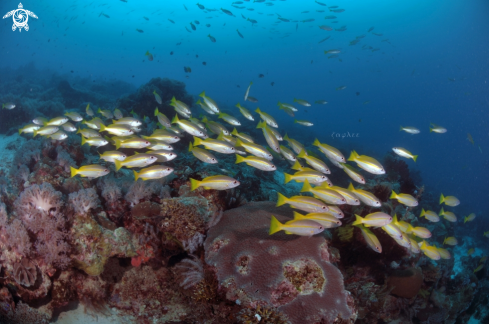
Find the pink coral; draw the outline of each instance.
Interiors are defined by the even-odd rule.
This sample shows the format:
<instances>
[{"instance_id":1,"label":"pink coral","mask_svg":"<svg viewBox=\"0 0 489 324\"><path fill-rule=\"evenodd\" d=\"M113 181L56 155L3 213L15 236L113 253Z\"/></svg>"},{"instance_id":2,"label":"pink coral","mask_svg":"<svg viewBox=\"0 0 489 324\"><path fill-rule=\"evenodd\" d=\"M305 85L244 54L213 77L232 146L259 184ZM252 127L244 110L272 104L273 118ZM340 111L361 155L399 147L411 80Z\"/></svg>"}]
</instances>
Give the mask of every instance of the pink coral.
<instances>
[{"instance_id":1,"label":"pink coral","mask_svg":"<svg viewBox=\"0 0 489 324\"><path fill-rule=\"evenodd\" d=\"M77 192L69 194L68 202L74 209L76 213L82 215L86 215L90 209L94 209L98 207L100 203L100 201L96 191L92 187L87 189L82 189Z\"/></svg>"},{"instance_id":2,"label":"pink coral","mask_svg":"<svg viewBox=\"0 0 489 324\"><path fill-rule=\"evenodd\" d=\"M344 290L342 273L329 262L329 253L323 252L327 244L323 236L317 235L313 237L301 237L280 232L273 235L268 234L272 212L281 222L291 218L292 210L287 207L276 208L273 202L258 202L245 205L225 212L220 222L209 230L205 244L206 262L216 268L218 278L223 288L227 289L227 297L233 300L237 299L246 304L253 305L267 303L287 315L292 323L308 324L323 321L330 323L339 317L347 320L352 313L347 301L348 293Z\"/></svg>"}]
</instances>

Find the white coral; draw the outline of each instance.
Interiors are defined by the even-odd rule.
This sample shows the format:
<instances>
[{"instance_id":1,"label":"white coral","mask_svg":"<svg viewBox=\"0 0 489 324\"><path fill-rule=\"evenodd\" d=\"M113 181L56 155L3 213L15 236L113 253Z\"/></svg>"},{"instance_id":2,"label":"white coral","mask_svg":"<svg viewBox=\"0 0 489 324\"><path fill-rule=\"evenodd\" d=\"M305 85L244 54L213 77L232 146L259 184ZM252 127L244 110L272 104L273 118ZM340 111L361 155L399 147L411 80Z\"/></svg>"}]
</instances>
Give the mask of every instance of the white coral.
<instances>
[{"instance_id":1,"label":"white coral","mask_svg":"<svg viewBox=\"0 0 489 324\"><path fill-rule=\"evenodd\" d=\"M88 213L91 208L96 208L100 205L100 201L96 191L92 187L87 189L82 189L77 192L69 194L68 202L72 205L74 209L77 214L84 215Z\"/></svg>"}]
</instances>

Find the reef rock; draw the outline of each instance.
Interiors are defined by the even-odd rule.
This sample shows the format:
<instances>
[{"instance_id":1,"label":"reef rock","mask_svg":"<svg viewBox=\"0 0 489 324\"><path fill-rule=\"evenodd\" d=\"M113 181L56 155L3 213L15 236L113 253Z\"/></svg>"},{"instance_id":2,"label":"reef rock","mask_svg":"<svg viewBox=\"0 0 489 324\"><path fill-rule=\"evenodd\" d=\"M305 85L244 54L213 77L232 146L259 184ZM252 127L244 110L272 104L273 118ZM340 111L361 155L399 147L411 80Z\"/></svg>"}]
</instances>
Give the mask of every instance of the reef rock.
<instances>
[{"instance_id":1,"label":"reef rock","mask_svg":"<svg viewBox=\"0 0 489 324\"><path fill-rule=\"evenodd\" d=\"M339 270L330 263L328 245L323 236L303 237L280 232L270 236L268 232L272 213L282 222L292 219L292 210L288 207L277 207L271 202L255 202L225 212L220 222L209 230L208 236L205 242L206 262L215 267L220 286L225 289L227 298L245 305L261 304L271 307L277 307L279 311L288 316L291 323L307 324L323 321L330 323L339 318L349 321L352 311L349 305L349 293L344 290L343 277Z\"/></svg>"}]
</instances>

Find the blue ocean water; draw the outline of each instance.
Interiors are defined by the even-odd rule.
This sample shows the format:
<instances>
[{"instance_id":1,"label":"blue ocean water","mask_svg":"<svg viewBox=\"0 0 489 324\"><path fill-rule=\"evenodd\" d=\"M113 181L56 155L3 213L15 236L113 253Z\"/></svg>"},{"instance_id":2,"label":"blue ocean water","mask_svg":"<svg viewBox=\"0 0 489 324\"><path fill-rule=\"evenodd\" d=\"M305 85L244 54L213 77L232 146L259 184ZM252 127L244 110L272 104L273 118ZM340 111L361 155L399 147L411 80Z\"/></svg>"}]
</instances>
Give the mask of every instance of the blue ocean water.
<instances>
[{"instance_id":1,"label":"blue ocean water","mask_svg":"<svg viewBox=\"0 0 489 324\"><path fill-rule=\"evenodd\" d=\"M6 71L32 64L37 70L62 75L71 83L83 77L96 81L120 80L138 87L156 77L168 78L184 82L188 93L196 95L204 91L229 112L238 113L234 106L239 102L250 110L258 108L275 116L283 134L309 140L318 139L340 148L346 154L352 149L380 160L397 145L419 155L417 162L406 160L411 170L418 170L427 189L435 193L457 196L462 203L456 209L461 233L475 233L481 245L487 247L482 235L489 227L487 216L489 193L489 41L488 0L407 1L357 0L329 2L324 7L316 1L269 1L265 2L201 1L207 10L200 9L193 1L140 1L130 0L56 1L40 0L23 2L24 8L35 13L39 19L28 18L29 30L12 31L12 18L4 18L0 26L0 69ZM277 102L293 103L294 97L312 102L312 107L300 106L295 118L313 122L314 126L307 128L297 124L277 107ZM2 15L18 7L17 1L0 1ZM418 127L422 132L415 136L398 130L401 125ZM477 217L467 230L459 219L473 212ZM429 133L430 122L448 129L445 134ZM259 102L243 102L243 96L251 80L250 94ZM341 51L335 58L323 52L334 48ZM328 8L335 5L346 11L337 13ZM319 29L322 24L332 27L331 31ZM316 100L327 100L327 105L314 104ZM153 55L154 61L148 61L147 50ZM225 14L220 8L230 10L234 16ZM364 35L356 45L349 43ZM192 73L186 73L183 67L191 67ZM3 74L0 79L8 81L8 75ZM345 31L335 31L343 26L347 26ZM324 19L332 14L337 18ZM467 139L470 132L473 144ZM213 43L207 35L217 39Z\"/></svg>"}]
</instances>

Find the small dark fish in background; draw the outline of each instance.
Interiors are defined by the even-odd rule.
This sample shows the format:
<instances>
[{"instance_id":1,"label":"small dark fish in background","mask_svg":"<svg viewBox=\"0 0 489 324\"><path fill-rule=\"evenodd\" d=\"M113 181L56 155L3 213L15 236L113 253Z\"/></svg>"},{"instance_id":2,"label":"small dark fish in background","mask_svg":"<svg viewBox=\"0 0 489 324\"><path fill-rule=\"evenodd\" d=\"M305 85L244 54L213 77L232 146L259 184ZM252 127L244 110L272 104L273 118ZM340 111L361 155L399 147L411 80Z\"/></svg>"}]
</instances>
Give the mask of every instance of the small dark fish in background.
<instances>
[{"instance_id":1,"label":"small dark fish in background","mask_svg":"<svg viewBox=\"0 0 489 324\"><path fill-rule=\"evenodd\" d=\"M271 82L271 86L274 86L274 82Z\"/></svg>"},{"instance_id":2,"label":"small dark fish in background","mask_svg":"<svg viewBox=\"0 0 489 324\"><path fill-rule=\"evenodd\" d=\"M240 33L238 29L236 30L238 34L241 38L244 38L242 34Z\"/></svg>"},{"instance_id":3,"label":"small dark fish in background","mask_svg":"<svg viewBox=\"0 0 489 324\"><path fill-rule=\"evenodd\" d=\"M207 63L205 61L201 63L204 65L204 67Z\"/></svg>"},{"instance_id":4,"label":"small dark fish in background","mask_svg":"<svg viewBox=\"0 0 489 324\"><path fill-rule=\"evenodd\" d=\"M356 96L359 96L360 94L360 92L356 92Z\"/></svg>"},{"instance_id":5,"label":"small dark fish in background","mask_svg":"<svg viewBox=\"0 0 489 324\"><path fill-rule=\"evenodd\" d=\"M196 53L196 58L198 58L199 57Z\"/></svg>"},{"instance_id":6,"label":"small dark fish in background","mask_svg":"<svg viewBox=\"0 0 489 324\"><path fill-rule=\"evenodd\" d=\"M148 50L145 54L148 58L149 61L153 61L153 56Z\"/></svg>"},{"instance_id":7,"label":"small dark fish in background","mask_svg":"<svg viewBox=\"0 0 489 324\"><path fill-rule=\"evenodd\" d=\"M194 24L198 24L197 25L201 23L197 20L193 21L196 23Z\"/></svg>"},{"instance_id":8,"label":"small dark fish in background","mask_svg":"<svg viewBox=\"0 0 489 324\"><path fill-rule=\"evenodd\" d=\"M192 72L190 67L184 67L184 72L187 73L191 73Z\"/></svg>"},{"instance_id":9,"label":"small dark fish in background","mask_svg":"<svg viewBox=\"0 0 489 324\"><path fill-rule=\"evenodd\" d=\"M187 7L183 4L184 7L186 11L188 11Z\"/></svg>"},{"instance_id":10,"label":"small dark fish in background","mask_svg":"<svg viewBox=\"0 0 489 324\"><path fill-rule=\"evenodd\" d=\"M206 24L206 27L211 27L211 25L210 24Z\"/></svg>"},{"instance_id":11,"label":"small dark fish in background","mask_svg":"<svg viewBox=\"0 0 489 324\"><path fill-rule=\"evenodd\" d=\"M240 88L240 85L235 85L239 88Z\"/></svg>"},{"instance_id":12,"label":"small dark fish in background","mask_svg":"<svg viewBox=\"0 0 489 324\"><path fill-rule=\"evenodd\" d=\"M259 74L258 76L259 78L263 78L265 76L263 74Z\"/></svg>"},{"instance_id":13,"label":"small dark fish in background","mask_svg":"<svg viewBox=\"0 0 489 324\"><path fill-rule=\"evenodd\" d=\"M192 30L196 31L194 30L196 30L196 26L191 22L190 23Z\"/></svg>"},{"instance_id":14,"label":"small dark fish in background","mask_svg":"<svg viewBox=\"0 0 489 324\"><path fill-rule=\"evenodd\" d=\"M132 79L133 78L136 76L132 75Z\"/></svg>"},{"instance_id":15,"label":"small dark fish in background","mask_svg":"<svg viewBox=\"0 0 489 324\"><path fill-rule=\"evenodd\" d=\"M174 52L172 51L171 50L170 55L173 55Z\"/></svg>"},{"instance_id":16,"label":"small dark fish in background","mask_svg":"<svg viewBox=\"0 0 489 324\"><path fill-rule=\"evenodd\" d=\"M208 37L210 38L211 42L215 43L216 41L216 39L212 36L209 34Z\"/></svg>"},{"instance_id":17,"label":"small dark fish in background","mask_svg":"<svg viewBox=\"0 0 489 324\"><path fill-rule=\"evenodd\" d=\"M178 45L176 46L183 44L180 42L175 44Z\"/></svg>"},{"instance_id":18,"label":"small dark fish in background","mask_svg":"<svg viewBox=\"0 0 489 324\"><path fill-rule=\"evenodd\" d=\"M149 18L144 16L143 17L144 19L148 21L149 21Z\"/></svg>"},{"instance_id":19,"label":"small dark fish in background","mask_svg":"<svg viewBox=\"0 0 489 324\"><path fill-rule=\"evenodd\" d=\"M144 33L144 31L140 29L136 29L136 31L140 33Z\"/></svg>"},{"instance_id":20,"label":"small dark fish in background","mask_svg":"<svg viewBox=\"0 0 489 324\"><path fill-rule=\"evenodd\" d=\"M167 20L169 21L174 24L176 23L172 20L170 19L169 19Z\"/></svg>"},{"instance_id":21,"label":"small dark fish in background","mask_svg":"<svg viewBox=\"0 0 489 324\"><path fill-rule=\"evenodd\" d=\"M69 72L74 73L74 71L72 70Z\"/></svg>"}]
</instances>

